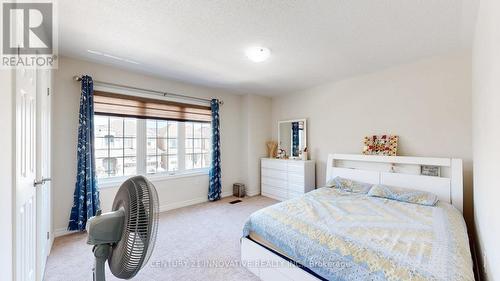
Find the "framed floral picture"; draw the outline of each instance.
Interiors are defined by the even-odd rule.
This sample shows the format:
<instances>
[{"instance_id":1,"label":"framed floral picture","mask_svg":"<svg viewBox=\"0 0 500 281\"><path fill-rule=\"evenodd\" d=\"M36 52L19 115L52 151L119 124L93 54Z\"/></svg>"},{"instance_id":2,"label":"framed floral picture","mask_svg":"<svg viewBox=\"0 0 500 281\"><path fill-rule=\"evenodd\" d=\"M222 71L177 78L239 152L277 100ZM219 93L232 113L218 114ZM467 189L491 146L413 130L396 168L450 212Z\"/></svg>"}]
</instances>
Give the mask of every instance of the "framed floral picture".
<instances>
[{"instance_id":1,"label":"framed floral picture","mask_svg":"<svg viewBox=\"0 0 500 281\"><path fill-rule=\"evenodd\" d=\"M363 154L368 155L397 156L398 140L398 136L390 135L374 135L372 136L366 136L364 139L364 143Z\"/></svg>"}]
</instances>

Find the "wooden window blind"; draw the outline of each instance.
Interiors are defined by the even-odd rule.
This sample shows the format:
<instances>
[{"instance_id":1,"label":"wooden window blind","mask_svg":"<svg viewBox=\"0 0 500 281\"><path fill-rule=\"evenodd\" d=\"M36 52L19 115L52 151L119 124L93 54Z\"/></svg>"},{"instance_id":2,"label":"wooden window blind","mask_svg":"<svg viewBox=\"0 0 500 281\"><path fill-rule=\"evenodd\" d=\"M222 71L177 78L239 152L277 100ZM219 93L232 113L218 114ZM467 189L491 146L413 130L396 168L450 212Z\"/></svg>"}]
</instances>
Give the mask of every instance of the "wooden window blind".
<instances>
[{"instance_id":1,"label":"wooden window blind","mask_svg":"<svg viewBox=\"0 0 500 281\"><path fill-rule=\"evenodd\" d=\"M94 108L95 114L101 114L148 119L173 120L180 121L211 122L211 108L208 106L197 105L167 101L118 94L98 91L94 91Z\"/></svg>"}]
</instances>

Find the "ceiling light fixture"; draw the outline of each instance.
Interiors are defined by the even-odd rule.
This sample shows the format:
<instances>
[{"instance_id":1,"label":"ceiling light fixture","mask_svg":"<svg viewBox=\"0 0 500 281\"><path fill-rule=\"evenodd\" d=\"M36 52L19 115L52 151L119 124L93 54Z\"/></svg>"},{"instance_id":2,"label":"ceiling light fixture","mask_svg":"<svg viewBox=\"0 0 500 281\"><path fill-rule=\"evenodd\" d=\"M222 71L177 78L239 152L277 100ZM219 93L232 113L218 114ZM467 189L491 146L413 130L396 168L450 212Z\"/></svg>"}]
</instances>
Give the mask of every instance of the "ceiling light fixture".
<instances>
[{"instance_id":1,"label":"ceiling light fixture","mask_svg":"<svg viewBox=\"0 0 500 281\"><path fill-rule=\"evenodd\" d=\"M251 47L245 50L245 54L248 58L249 59L254 62L262 62L266 60L270 57L271 51L267 48L258 46L256 47Z\"/></svg>"},{"instance_id":2,"label":"ceiling light fixture","mask_svg":"<svg viewBox=\"0 0 500 281\"><path fill-rule=\"evenodd\" d=\"M97 51L91 50L87 50L87 52L96 55L103 56L107 58L108 58L125 62L133 64L139 64L138 62L131 60L119 57L105 53L104 53Z\"/></svg>"}]
</instances>

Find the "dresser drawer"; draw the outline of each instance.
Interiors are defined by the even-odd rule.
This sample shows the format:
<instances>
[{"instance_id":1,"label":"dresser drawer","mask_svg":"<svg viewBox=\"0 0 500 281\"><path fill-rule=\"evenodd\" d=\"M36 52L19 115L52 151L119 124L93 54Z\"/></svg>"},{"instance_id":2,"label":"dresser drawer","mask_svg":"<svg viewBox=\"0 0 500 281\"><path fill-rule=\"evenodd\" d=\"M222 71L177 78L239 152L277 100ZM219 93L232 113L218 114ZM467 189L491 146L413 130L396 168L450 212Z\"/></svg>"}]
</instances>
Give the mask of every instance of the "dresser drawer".
<instances>
[{"instance_id":1,"label":"dresser drawer","mask_svg":"<svg viewBox=\"0 0 500 281\"><path fill-rule=\"evenodd\" d=\"M263 168L268 168L278 170L287 171L287 165L286 161L280 160L275 160L263 159L261 162L262 169Z\"/></svg>"},{"instance_id":2,"label":"dresser drawer","mask_svg":"<svg viewBox=\"0 0 500 281\"><path fill-rule=\"evenodd\" d=\"M314 189L315 166L313 161L289 160L279 160L267 158L263 158L261 161L261 195L280 200L285 200L298 197L311 190Z\"/></svg>"},{"instance_id":3,"label":"dresser drawer","mask_svg":"<svg viewBox=\"0 0 500 281\"><path fill-rule=\"evenodd\" d=\"M264 184L262 186L262 193L264 196L269 195L271 196L269 197L277 198L280 200L285 200L288 198L288 194L287 190L282 188L278 188Z\"/></svg>"},{"instance_id":4,"label":"dresser drawer","mask_svg":"<svg viewBox=\"0 0 500 281\"><path fill-rule=\"evenodd\" d=\"M275 187L287 189L287 181L285 180L278 179L267 177L262 177L262 185L267 185Z\"/></svg>"},{"instance_id":5,"label":"dresser drawer","mask_svg":"<svg viewBox=\"0 0 500 281\"><path fill-rule=\"evenodd\" d=\"M304 193L305 189L303 182L302 184L295 183L289 182L288 183L288 189L291 191Z\"/></svg>"},{"instance_id":6,"label":"dresser drawer","mask_svg":"<svg viewBox=\"0 0 500 281\"><path fill-rule=\"evenodd\" d=\"M304 163L300 161L292 161L294 162L289 162L287 166L287 171L290 173L299 174L303 174L305 169Z\"/></svg>"},{"instance_id":7,"label":"dresser drawer","mask_svg":"<svg viewBox=\"0 0 500 281\"><path fill-rule=\"evenodd\" d=\"M287 177L287 181L290 183L304 185L304 175L292 174L288 174Z\"/></svg>"},{"instance_id":8,"label":"dresser drawer","mask_svg":"<svg viewBox=\"0 0 500 281\"><path fill-rule=\"evenodd\" d=\"M262 177L275 178L273 179L287 180L287 172L282 170L278 170L267 168L262 168L261 171L261 175Z\"/></svg>"}]
</instances>

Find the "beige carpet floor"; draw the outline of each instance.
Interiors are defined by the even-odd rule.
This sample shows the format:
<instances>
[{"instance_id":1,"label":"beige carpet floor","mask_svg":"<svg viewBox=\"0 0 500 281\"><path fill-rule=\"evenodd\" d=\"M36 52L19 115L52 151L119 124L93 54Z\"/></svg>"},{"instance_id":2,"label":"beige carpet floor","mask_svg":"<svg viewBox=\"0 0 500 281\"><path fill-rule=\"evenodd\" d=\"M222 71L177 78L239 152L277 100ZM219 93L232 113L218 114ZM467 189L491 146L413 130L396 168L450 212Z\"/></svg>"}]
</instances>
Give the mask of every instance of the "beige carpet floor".
<instances>
[{"instance_id":1,"label":"beige carpet floor","mask_svg":"<svg viewBox=\"0 0 500 281\"><path fill-rule=\"evenodd\" d=\"M139 281L186 280L258 280L254 275L244 268L238 265L240 257L240 239L243 226L248 216L255 211L278 202L262 196L243 198L243 202L232 205L227 202L238 198L228 197L216 202L209 202L161 213L160 218L156 246L150 260L133 280ZM48 260L44 280L51 281L92 281L92 267L94 259L91 246L86 244L87 235L83 233L64 236L56 239ZM119 280L112 275L106 265L106 280Z\"/></svg>"}]
</instances>

